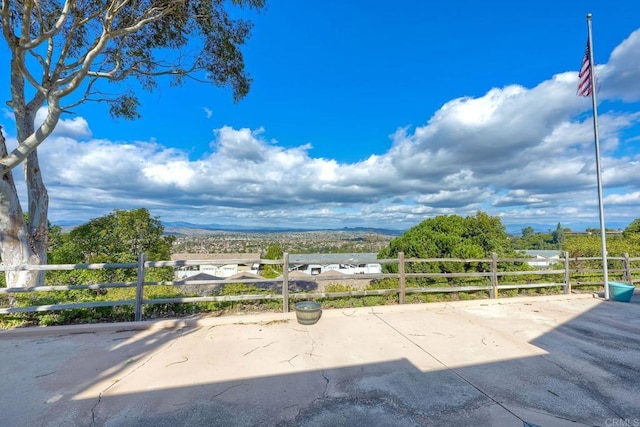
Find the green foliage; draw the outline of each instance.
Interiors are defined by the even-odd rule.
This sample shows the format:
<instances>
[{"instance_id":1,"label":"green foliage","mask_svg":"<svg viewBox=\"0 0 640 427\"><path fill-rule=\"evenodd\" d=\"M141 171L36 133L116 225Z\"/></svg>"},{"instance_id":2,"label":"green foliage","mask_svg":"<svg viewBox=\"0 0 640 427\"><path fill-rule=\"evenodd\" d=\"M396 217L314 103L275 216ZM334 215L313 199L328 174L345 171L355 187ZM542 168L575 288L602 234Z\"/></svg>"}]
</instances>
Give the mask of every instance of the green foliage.
<instances>
[{"instance_id":1,"label":"green foliage","mask_svg":"<svg viewBox=\"0 0 640 427\"><path fill-rule=\"evenodd\" d=\"M224 285L219 293L221 295L236 295L253 294L268 293L268 291L258 289L255 285L242 283L230 283Z\"/></svg>"},{"instance_id":2,"label":"green foliage","mask_svg":"<svg viewBox=\"0 0 640 427\"><path fill-rule=\"evenodd\" d=\"M28 326L44 326L70 324L134 321L134 308L131 304L126 306L68 309L50 312L22 313L0 316L0 328ZM143 318L147 319L184 316L200 313L219 313L232 310L267 311L282 311L282 300L266 300L264 301L177 303L147 304L143 306ZM98 291L89 290L55 291L43 293L34 293L16 294L13 306L22 307L40 305L102 301L116 301L133 300L135 296L135 288L117 288ZM144 298L149 300L185 297L186 296L173 286L156 286L145 286ZM268 290L261 289L249 284L234 283L228 285L221 291L220 295L271 294ZM9 306L9 297L6 295L0 294L0 306Z\"/></svg>"},{"instance_id":3,"label":"green foliage","mask_svg":"<svg viewBox=\"0 0 640 427\"><path fill-rule=\"evenodd\" d=\"M267 249L266 253L264 256L265 259L274 260L279 260L283 258L283 250L281 246L279 245L270 245Z\"/></svg>"},{"instance_id":4,"label":"green foliage","mask_svg":"<svg viewBox=\"0 0 640 427\"><path fill-rule=\"evenodd\" d=\"M502 289L498 291L499 295L499 298L503 298L530 296L553 295L561 295L564 291L561 286L550 286L542 288L520 289Z\"/></svg>"},{"instance_id":5,"label":"green foliage","mask_svg":"<svg viewBox=\"0 0 640 427\"><path fill-rule=\"evenodd\" d=\"M360 297L356 296L350 297L326 298L322 298L318 300L322 305L323 308L348 308L365 307L398 304L398 298L397 294L391 294L389 295L373 295Z\"/></svg>"},{"instance_id":6,"label":"green foliage","mask_svg":"<svg viewBox=\"0 0 640 427\"><path fill-rule=\"evenodd\" d=\"M249 312L278 311L282 310L282 299L265 299L263 300L229 301L217 302L209 305L208 310L211 311L223 312L228 311L235 312L240 311ZM224 284L218 293L221 296L258 295L264 295L266 296L274 294L271 289L262 289L253 284L237 283Z\"/></svg>"},{"instance_id":7,"label":"green foliage","mask_svg":"<svg viewBox=\"0 0 640 427\"><path fill-rule=\"evenodd\" d=\"M558 223L555 231L552 233L553 243L558 245L559 248L561 248L565 241L566 236L565 235L565 231L562 227L560 223Z\"/></svg>"},{"instance_id":8,"label":"green foliage","mask_svg":"<svg viewBox=\"0 0 640 427\"><path fill-rule=\"evenodd\" d=\"M635 235L640 235L640 218L636 218L638 219L633 220L625 229L623 233L625 237L632 237Z\"/></svg>"},{"instance_id":9,"label":"green foliage","mask_svg":"<svg viewBox=\"0 0 640 427\"><path fill-rule=\"evenodd\" d=\"M563 228L562 235L551 233L535 233L531 227L523 228L522 237L513 237L513 247L517 250L559 250L560 246L559 241L564 239L564 234L568 231Z\"/></svg>"},{"instance_id":10,"label":"green foliage","mask_svg":"<svg viewBox=\"0 0 640 427\"><path fill-rule=\"evenodd\" d=\"M569 254L570 257L602 257L602 245L600 235L595 235L577 235L568 237L565 244L565 249ZM640 256L640 233L634 233L633 232L620 235L606 235L606 241L607 251L610 256L619 256L626 252L632 257L636 257Z\"/></svg>"},{"instance_id":11,"label":"green foliage","mask_svg":"<svg viewBox=\"0 0 640 427\"><path fill-rule=\"evenodd\" d=\"M529 226L522 229L522 236L523 238L527 238L533 236L535 233L534 229L531 227Z\"/></svg>"},{"instance_id":12,"label":"green foliage","mask_svg":"<svg viewBox=\"0 0 640 427\"><path fill-rule=\"evenodd\" d=\"M68 257L73 259L73 262L93 263L98 262L133 262L137 260L139 254L146 253L149 260L163 260L170 259L173 236L163 236L164 229L158 217L152 218L145 208L129 210L116 210L105 216L91 220L87 223L76 228L70 232L67 240L63 245L64 249L58 258ZM52 256L55 260L57 253L53 252Z\"/></svg>"},{"instance_id":13,"label":"green foliage","mask_svg":"<svg viewBox=\"0 0 640 427\"><path fill-rule=\"evenodd\" d=\"M410 304L442 302L466 300L479 299L488 299L488 294L484 291L478 291L476 292L458 292L436 293L414 293L406 295L406 302Z\"/></svg>"},{"instance_id":14,"label":"green foliage","mask_svg":"<svg viewBox=\"0 0 640 427\"><path fill-rule=\"evenodd\" d=\"M284 253L282 247L278 245L273 244L268 246L266 253L264 256L265 259L274 260L282 260ZM281 275L283 271L282 265L275 265L269 264L264 267L263 276L267 278L275 278Z\"/></svg>"},{"instance_id":15,"label":"green foliage","mask_svg":"<svg viewBox=\"0 0 640 427\"><path fill-rule=\"evenodd\" d=\"M367 289L375 290L382 289L399 289L400 285L399 284L399 279L393 278L384 278L380 279L372 280L367 287Z\"/></svg>"},{"instance_id":16,"label":"green foliage","mask_svg":"<svg viewBox=\"0 0 640 427\"><path fill-rule=\"evenodd\" d=\"M275 278L279 277L282 273L282 267L278 265L265 265L263 268L262 274L261 274L263 277L271 279L271 278Z\"/></svg>"},{"instance_id":17,"label":"green foliage","mask_svg":"<svg viewBox=\"0 0 640 427\"><path fill-rule=\"evenodd\" d=\"M354 290L354 288L348 285L341 284L337 283L332 283L325 286L324 291L328 293L341 292L349 292Z\"/></svg>"},{"instance_id":18,"label":"green foliage","mask_svg":"<svg viewBox=\"0 0 640 427\"><path fill-rule=\"evenodd\" d=\"M380 252L379 257L384 258L396 257L399 251L405 252L405 257L424 258L461 258L488 257L493 252L504 255L513 253L511 243L503 225L498 217L491 217L481 211L474 216L463 218L457 215L441 216L426 220L406 232L401 236L391 241L389 247Z\"/></svg>"},{"instance_id":19,"label":"green foliage","mask_svg":"<svg viewBox=\"0 0 640 427\"><path fill-rule=\"evenodd\" d=\"M536 233L532 227L526 227L522 229L522 236L513 239L513 247L518 250L561 250L566 240L567 233L571 233L571 229L562 227L560 223L558 223L556 229L551 233Z\"/></svg>"},{"instance_id":20,"label":"green foliage","mask_svg":"<svg viewBox=\"0 0 640 427\"><path fill-rule=\"evenodd\" d=\"M613 257L619 257L626 252L631 257L640 257L640 234L634 233L624 233L621 235L607 235L606 240L607 252L609 256L607 265L609 274L608 275L610 280L626 280L620 270L621 266L620 261L610 259ZM570 258L578 257L583 258L588 258L593 257L598 258L602 258L602 242L599 234L593 234L591 235L581 235L569 236L565 244L565 249L568 253ZM597 283L602 280L602 274L589 271L587 270L598 270L602 269L602 260L582 260L571 262L572 268L578 270L571 275L571 282L575 285L581 283Z\"/></svg>"},{"instance_id":21,"label":"green foliage","mask_svg":"<svg viewBox=\"0 0 640 427\"><path fill-rule=\"evenodd\" d=\"M73 324L108 322L129 321L133 320L134 314L132 306L119 306L115 307L104 307L69 309L48 312L26 313L18 313L0 316L0 328L23 326L43 326ZM98 292L91 290L73 290L69 291L57 291L22 294L15 294L13 304L17 307L103 301L120 299L109 295L109 291ZM7 305L3 302L0 297L0 305ZM132 296L124 299L134 299Z\"/></svg>"},{"instance_id":22,"label":"green foliage","mask_svg":"<svg viewBox=\"0 0 640 427\"><path fill-rule=\"evenodd\" d=\"M183 1L127 1L114 8L112 2L98 1L84 1L76 6L64 17L60 2L39 2L37 7L26 7L30 2L7 2L3 33L18 68L23 67L36 79L42 76L38 82L41 99L66 96L78 89L87 91L84 100L109 102L112 115L132 119L139 117L138 110L139 102L135 93L118 91L119 95L109 98L105 90L96 90L94 83L102 80L120 85L123 80L130 78L136 79L139 87L148 91L155 90L159 76L166 76L172 85L181 85L186 78L231 88L236 102L248 93L251 80L246 73L241 47L249 37L252 24L245 20L233 18L237 8L261 9L265 6L266 0L235 0L231 2L201 0ZM42 61L24 61L23 43L18 43L25 31L32 40L40 38L45 42L27 49ZM103 98L91 95L102 94Z\"/></svg>"},{"instance_id":23,"label":"green foliage","mask_svg":"<svg viewBox=\"0 0 640 427\"><path fill-rule=\"evenodd\" d=\"M137 98L133 95L124 95L119 98L109 101L109 110L110 114L114 117L121 117L126 119L133 120L141 118L141 116L138 112L138 110L140 103Z\"/></svg>"},{"instance_id":24,"label":"green foliage","mask_svg":"<svg viewBox=\"0 0 640 427\"><path fill-rule=\"evenodd\" d=\"M464 259L487 258L495 251L499 256L515 255L511 243L504 226L498 217L491 217L485 213L479 212L474 216L463 218L457 215L441 216L426 220L406 232L401 236L391 241L389 247L384 249L378 254L378 258L396 258L399 252L404 252L406 258L460 258ZM407 272L447 272L484 271L486 267L478 262L450 262L444 261L436 263L412 263L408 264ZM397 272L397 267L391 266L385 266L387 271Z\"/></svg>"},{"instance_id":25,"label":"green foliage","mask_svg":"<svg viewBox=\"0 0 640 427\"><path fill-rule=\"evenodd\" d=\"M407 233L391 243L382 256L392 258L391 247L406 251L407 257L446 258L444 250L451 247L456 254L468 252L484 258L487 250L502 252L503 257L511 256L509 244L500 250L499 244L509 241L499 220L479 213L474 217L440 217L426 221L414 228L425 233ZM94 262L113 262L105 249L90 247L92 242L98 242L126 254L123 241L133 248L157 247L156 253L161 254L165 244L145 246L145 236L162 237L161 224L144 210L116 211L106 217L95 219L85 228L81 227L77 246L70 244L70 236L58 232L52 240L52 253L59 258L85 256L84 248L92 249L87 258ZM65 310L46 313L24 313L0 316L0 327L98 322L107 321L125 321L133 319L133 306ZM90 301L134 300L135 289L110 289L106 290L80 290L17 294L13 296L0 293L0 306L14 306L18 307ZM222 302L154 304L144 306L144 318L171 317L207 312L282 310L282 300L266 299L261 301L226 301ZM97 276L98 271L80 270L69 272L50 272L48 283L61 285L124 281L130 278L126 269L115 269L106 276ZM398 303L398 292L388 294L321 299L324 308L360 307ZM571 257L601 257L600 235L571 235L566 237L565 246ZM640 234L626 229L623 235L607 236L607 246L610 257L626 253L633 257L640 257ZM485 285L490 283L489 278L407 278L407 288L442 287ZM408 303L447 301L488 298L486 290L461 292L410 293L405 297ZM571 282L582 289L597 290L602 288L588 284L600 275L587 270L600 268L600 260L572 262L572 268L586 270L585 274L573 272ZM562 283L563 274L501 276L500 285L531 283ZM234 283L220 288L219 295L270 295L273 291L250 284ZM500 290L500 297L531 295L560 294L564 289L559 286L550 286L545 288ZM146 286L144 299L181 297L186 296L172 286ZM437 263L438 268L455 269L466 272L487 269L487 265L465 262L445 262ZM365 290L398 290L400 281L394 277L370 281ZM324 288L326 292L350 292L355 289L342 283L331 283ZM498 264L498 271L530 269L527 265L502 262ZM429 264L420 262L412 266L418 273L426 270ZM613 269L620 269L618 260L610 262L610 276ZM150 229L139 235L130 231L144 229L146 224ZM90 231L96 231L99 237L93 241ZM528 230L523 230L523 236L535 236Z\"/></svg>"},{"instance_id":26,"label":"green foliage","mask_svg":"<svg viewBox=\"0 0 640 427\"><path fill-rule=\"evenodd\" d=\"M132 263L137 262L139 254L145 253L149 261L170 260L173 236L164 236L164 228L158 217L151 217L147 209L116 210L105 216L94 219L74 229L69 233L55 236L50 245L49 259L52 264L117 263ZM131 282L137 280L137 269L104 269L97 270L49 271L46 275L46 282L50 285L69 285L95 283ZM149 281L171 280L173 276L172 268L150 268L145 279Z\"/></svg>"}]
</instances>

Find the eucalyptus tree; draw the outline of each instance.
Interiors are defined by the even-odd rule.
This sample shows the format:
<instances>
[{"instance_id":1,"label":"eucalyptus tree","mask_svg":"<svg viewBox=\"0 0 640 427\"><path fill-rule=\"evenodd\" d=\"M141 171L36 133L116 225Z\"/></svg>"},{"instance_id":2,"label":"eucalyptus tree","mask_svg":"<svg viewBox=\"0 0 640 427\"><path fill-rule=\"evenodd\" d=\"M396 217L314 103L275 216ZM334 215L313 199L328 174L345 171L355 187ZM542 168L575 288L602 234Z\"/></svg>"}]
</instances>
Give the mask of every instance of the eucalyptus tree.
<instances>
[{"instance_id":1,"label":"eucalyptus tree","mask_svg":"<svg viewBox=\"0 0 640 427\"><path fill-rule=\"evenodd\" d=\"M38 162L38 148L55 129L62 115L80 104L93 101L106 102L112 115L132 119L139 117L139 101L134 90L110 94L103 82L119 83L133 78L143 90L153 90L161 76L169 76L175 85L193 79L219 86L231 86L235 102L248 93L251 80L245 71L243 55L240 49L250 35L251 23L246 20L232 17L237 8L262 9L267 0L2 0L0 12L2 35L10 54L7 64L10 68L11 99L7 103L15 117L17 132L17 146L10 151L0 132L0 255L5 265L34 264L46 263L48 195ZM29 223L25 223L22 209L12 174L13 169L20 164L24 166ZM8 272L7 277L8 286L18 287L31 286L42 282L43 275L35 272ZM36 123L36 113L46 107L46 115L42 123Z\"/></svg>"}]
</instances>

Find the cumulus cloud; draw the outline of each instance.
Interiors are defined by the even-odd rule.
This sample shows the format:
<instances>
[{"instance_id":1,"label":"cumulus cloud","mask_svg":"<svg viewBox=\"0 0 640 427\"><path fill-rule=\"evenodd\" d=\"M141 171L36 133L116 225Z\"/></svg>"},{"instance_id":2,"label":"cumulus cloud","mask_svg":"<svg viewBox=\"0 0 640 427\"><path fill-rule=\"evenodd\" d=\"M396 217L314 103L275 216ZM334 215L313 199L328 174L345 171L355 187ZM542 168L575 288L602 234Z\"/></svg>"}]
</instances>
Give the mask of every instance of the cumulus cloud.
<instances>
[{"instance_id":1,"label":"cumulus cloud","mask_svg":"<svg viewBox=\"0 0 640 427\"><path fill-rule=\"evenodd\" d=\"M77 139L83 139L90 138L92 135L87 122L83 117L76 117L69 119L61 119L58 123L52 134L55 136L64 136ZM37 127L43 122L46 117L47 111L46 107L44 107L39 109L36 115L36 119L35 121Z\"/></svg>"},{"instance_id":2,"label":"cumulus cloud","mask_svg":"<svg viewBox=\"0 0 640 427\"><path fill-rule=\"evenodd\" d=\"M635 209L640 205L640 191L635 191L635 192L624 194L614 194L610 195L605 198L604 202L609 206L615 207L617 209L627 207ZM638 216L632 216L631 219L635 219Z\"/></svg>"},{"instance_id":3,"label":"cumulus cloud","mask_svg":"<svg viewBox=\"0 0 640 427\"><path fill-rule=\"evenodd\" d=\"M430 216L445 214L472 214L479 209L501 216L506 223L546 222L551 223L597 219L595 191L596 187L590 100L576 96L577 72L562 72L533 87L514 85L489 89L482 97L461 97L445 103L422 127L397 129L388 151L351 164L312 156L310 143L288 148L265 138L263 129L233 128L227 125L215 130L210 154L192 160L187 152L150 141L117 142L93 138L88 124L81 116L61 121L55 133L40 149L42 167L50 189L52 217L78 215L96 211L145 206L164 219L235 224L287 226L292 227L361 225L406 228ZM617 47L606 64L599 65L602 107L600 119L604 184L611 193L605 201L615 207L608 219L628 220L640 206L640 180L637 173L640 158L618 157L615 151L635 138L625 139L625 132L640 122L640 113L607 109L607 100L637 101L640 97L640 29Z\"/></svg>"},{"instance_id":4,"label":"cumulus cloud","mask_svg":"<svg viewBox=\"0 0 640 427\"><path fill-rule=\"evenodd\" d=\"M608 62L605 66L599 67L598 74L601 92L606 98L619 99L629 102L640 100L640 88L637 83L640 79L640 63L637 58L640 48L640 28L631 34L628 38L615 48L611 54Z\"/></svg>"}]
</instances>

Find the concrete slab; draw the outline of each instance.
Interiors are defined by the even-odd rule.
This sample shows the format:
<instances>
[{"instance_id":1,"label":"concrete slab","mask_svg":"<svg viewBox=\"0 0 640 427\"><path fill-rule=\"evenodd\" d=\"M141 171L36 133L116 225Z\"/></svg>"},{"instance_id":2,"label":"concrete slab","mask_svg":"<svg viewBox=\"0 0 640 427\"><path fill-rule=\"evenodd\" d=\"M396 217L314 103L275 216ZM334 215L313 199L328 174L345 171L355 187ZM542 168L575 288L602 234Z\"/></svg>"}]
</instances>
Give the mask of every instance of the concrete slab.
<instances>
[{"instance_id":1,"label":"concrete slab","mask_svg":"<svg viewBox=\"0 0 640 427\"><path fill-rule=\"evenodd\" d=\"M298 324L293 313L99 325L35 328L0 332L0 426L64 425L85 426L159 426L206 425L235 426L373 426L488 425L590 426L640 425L640 303L607 302L589 295L576 295L332 310L325 310L318 324L307 326Z\"/></svg>"}]
</instances>

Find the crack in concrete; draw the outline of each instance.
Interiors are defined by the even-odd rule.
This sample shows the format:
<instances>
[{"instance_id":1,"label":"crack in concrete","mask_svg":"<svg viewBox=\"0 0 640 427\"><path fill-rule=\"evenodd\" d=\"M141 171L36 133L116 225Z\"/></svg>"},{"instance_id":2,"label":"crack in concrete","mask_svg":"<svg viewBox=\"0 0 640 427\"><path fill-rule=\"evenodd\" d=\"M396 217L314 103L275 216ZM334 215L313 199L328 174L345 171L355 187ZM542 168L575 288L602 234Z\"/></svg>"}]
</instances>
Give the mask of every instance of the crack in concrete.
<instances>
[{"instance_id":1,"label":"crack in concrete","mask_svg":"<svg viewBox=\"0 0 640 427\"><path fill-rule=\"evenodd\" d=\"M483 395L488 399L524 423L526 422L519 416L485 391L465 377L459 372L449 366L440 359L406 335L400 331L376 313L374 313L375 316L399 335L408 341L429 356L443 367Z\"/></svg>"},{"instance_id":2,"label":"crack in concrete","mask_svg":"<svg viewBox=\"0 0 640 427\"><path fill-rule=\"evenodd\" d=\"M326 380L325 389L323 393L323 398L327 398L328 394L330 379L326 373L326 371L322 371L322 377Z\"/></svg>"},{"instance_id":3,"label":"crack in concrete","mask_svg":"<svg viewBox=\"0 0 640 427\"><path fill-rule=\"evenodd\" d=\"M260 348L262 347L260 346L258 346L249 351L243 354L243 357L246 356Z\"/></svg>"},{"instance_id":4,"label":"crack in concrete","mask_svg":"<svg viewBox=\"0 0 640 427\"><path fill-rule=\"evenodd\" d=\"M561 370L572 379L573 384L579 383L583 387L588 390L593 390L593 388L589 386L588 382L584 381L580 376L569 370L565 367L546 355L541 355L542 359L552 364ZM588 393L591 397L598 401L602 406L606 408L617 417L620 419L624 419L624 416L620 414L613 408L608 404L606 399L600 395L596 395L592 393ZM553 415L557 418L565 420L566 419ZM574 419L570 421L576 422Z\"/></svg>"},{"instance_id":5,"label":"crack in concrete","mask_svg":"<svg viewBox=\"0 0 640 427\"><path fill-rule=\"evenodd\" d=\"M308 353L309 357L322 357L319 355L314 354L315 348L315 341L311 336L308 330L306 330L306 333L308 337L311 341L311 351Z\"/></svg>"},{"instance_id":6,"label":"crack in concrete","mask_svg":"<svg viewBox=\"0 0 640 427\"><path fill-rule=\"evenodd\" d=\"M220 392L212 396L212 399L214 399L220 396L230 390L234 388L239 387L243 385L245 385L245 383L237 383L239 384L232 385L226 388Z\"/></svg>"},{"instance_id":7,"label":"crack in concrete","mask_svg":"<svg viewBox=\"0 0 640 427\"><path fill-rule=\"evenodd\" d=\"M96 426L96 410L98 406L101 402L103 395L111 388L119 382L128 377L144 366L155 357L169 349L179 341L182 336L184 336L183 329L185 328L181 328L175 332L180 332L180 334L175 340L171 340L169 344L157 350L155 353L151 353L143 362L132 369L120 378L115 380L99 393L97 401L91 409L91 426Z\"/></svg>"},{"instance_id":8,"label":"crack in concrete","mask_svg":"<svg viewBox=\"0 0 640 427\"><path fill-rule=\"evenodd\" d=\"M348 425L348 422L354 422L347 416L346 411L353 411L353 408L375 408L382 413L391 414L411 422L411 425L434 425L428 421L427 414L416 408L405 405L402 401L395 397L380 391L375 392L366 392L355 397L333 397L325 396L314 399L307 407L299 408L296 416L292 419L279 422L277 426L283 426L291 427L299 425L304 421L308 424L310 420L312 425L317 425L323 418L323 414L332 413L332 425Z\"/></svg>"},{"instance_id":9,"label":"crack in concrete","mask_svg":"<svg viewBox=\"0 0 640 427\"><path fill-rule=\"evenodd\" d=\"M531 412L558 419L558 420L567 421L574 423L578 423L579 422L573 419L569 418L568 418L542 411L539 410L535 408L526 408ZM535 425L533 424L525 422L527 421L522 421L527 425ZM614 425L616 424L611 424Z\"/></svg>"},{"instance_id":10,"label":"crack in concrete","mask_svg":"<svg viewBox=\"0 0 640 427\"><path fill-rule=\"evenodd\" d=\"M188 357L184 356L182 356L183 360L178 361L170 363L164 366L167 367L171 366L173 365L187 362L189 359Z\"/></svg>"},{"instance_id":11,"label":"crack in concrete","mask_svg":"<svg viewBox=\"0 0 640 427\"><path fill-rule=\"evenodd\" d=\"M287 360L281 361L280 363L286 362L290 364L293 368L295 366L290 362L294 359L300 355L298 354L297 354L295 355L289 359Z\"/></svg>"},{"instance_id":12,"label":"crack in concrete","mask_svg":"<svg viewBox=\"0 0 640 427\"><path fill-rule=\"evenodd\" d=\"M261 348L266 348L273 344L277 342L278 341L273 341L267 344L262 346L258 346L247 352L242 355L245 356L246 356L251 353Z\"/></svg>"}]
</instances>

